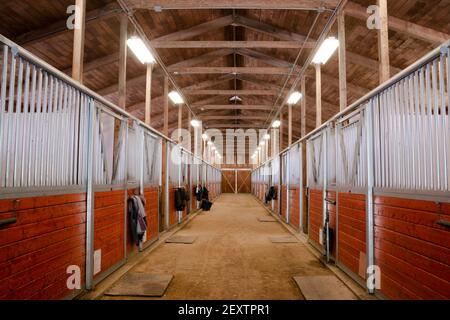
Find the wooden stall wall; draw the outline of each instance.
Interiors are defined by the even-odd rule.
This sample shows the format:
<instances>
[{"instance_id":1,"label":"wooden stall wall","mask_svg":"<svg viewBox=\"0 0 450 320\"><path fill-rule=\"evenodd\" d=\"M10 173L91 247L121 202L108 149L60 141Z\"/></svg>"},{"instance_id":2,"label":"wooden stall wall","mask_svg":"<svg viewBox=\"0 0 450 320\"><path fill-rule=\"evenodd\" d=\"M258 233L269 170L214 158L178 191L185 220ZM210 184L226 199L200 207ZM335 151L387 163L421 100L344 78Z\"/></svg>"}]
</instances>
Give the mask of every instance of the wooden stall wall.
<instances>
[{"instance_id":1,"label":"wooden stall wall","mask_svg":"<svg viewBox=\"0 0 450 320\"><path fill-rule=\"evenodd\" d=\"M333 259L334 258L336 257L336 236L337 232L336 223L336 192L334 191L328 191L327 194L327 198L329 201L327 204L327 211L329 215L329 219L330 237L330 243L331 249L330 253Z\"/></svg>"},{"instance_id":2,"label":"wooden stall wall","mask_svg":"<svg viewBox=\"0 0 450 320\"><path fill-rule=\"evenodd\" d=\"M272 201L274 201L274 213L278 214L279 207L280 195L279 188L276 184L275 189L276 199Z\"/></svg>"},{"instance_id":3,"label":"wooden stall wall","mask_svg":"<svg viewBox=\"0 0 450 320\"><path fill-rule=\"evenodd\" d=\"M323 227L323 190L311 189L309 191L309 239L317 246L321 246L320 243L319 233Z\"/></svg>"},{"instance_id":4,"label":"wooden stall wall","mask_svg":"<svg viewBox=\"0 0 450 320\"><path fill-rule=\"evenodd\" d=\"M350 270L353 274L357 275L363 280L366 276L366 195L347 193L339 193L338 200L338 257L339 263L343 265Z\"/></svg>"},{"instance_id":5,"label":"wooden stall wall","mask_svg":"<svg viewBox=\"0 0 450 320\"><path fill-rule=\"evenodd\" d=\"M145 207L147 219L147 223L146 244L154 241L158 238L159 234L159 186L149 186L144 189L144 194L146 201L146 205Z\"/></svg>"},{"instance_id":6,"label":"wooden stall wall","mask_svg":"<svg viewBox=\"0 0 450 320\"><path fill-rule=\"evenodd\" d=\"M176 187L169 187L169 228L172 227L178 223L178 214L175 207L175 193Z\"/></svg>"},{"instance_id":7,"label":"wooden stall wall","mask_svg":"<svg viewBox=\"0 0 450 320\"><path fill-rule=\"evenodd\" d=\"M100 250L101 266L101 270L94 275L94 278L100 276L110 268L121 261L125 258L124 245L125 229L125 190L117 190L113 191L95 192L94 201L94 251Z\"/></svg>"},{"instance_id":8,"label":"wooden stall wall","mask_svg":"<svg viewBox=\"0 0 450 320\"><path fill-rule=\"evenodd\" d=\"M375 196L375 264L381 268L381 293L391 299L450 299L450 229L436 223L440 221L450 221L450 204L436 202Z\"/></svg>"},{"instance_id":9,"label":"wooden stall wall","mask_svg":"<svg viewBox=\"0 0 450 320\"><path fill-rule=\"evenodd\" d=\"M289 191L290 199L289 198L290 215L289 224L296 229L299 230L300 226L300 197L299 199L300 190L298 186L291 186Z\"/></svg>"},{"instance_id":10,"label":"wooden stall wall","mask_svg":"<svg viewBox=\"0 0 450 320\"><path fill-rule=\"evenodd\" d=\"M287 213L287 187L286 185L282 185L281 188L281 195L280 193L281 199L281 215L283 219L283 221L286 221Z\"/></svg>"},{"instance_id":11,"label":"wooden stall wall","mask_svg":"<svg viewBox=\"0 0 450 320\"><path fill-rule=\"evenodd\" d=\"M16 217L17 221L15 223L0 227L0 299L61 299L73 294L74 292L68 289L66 283L68 276L66 272L68 266L74 265L80 267L82 284L84 283L85 275L86 201L86 193L79 194L60 195L0 200L0 219Z\"/></svg>"}]
</instances>

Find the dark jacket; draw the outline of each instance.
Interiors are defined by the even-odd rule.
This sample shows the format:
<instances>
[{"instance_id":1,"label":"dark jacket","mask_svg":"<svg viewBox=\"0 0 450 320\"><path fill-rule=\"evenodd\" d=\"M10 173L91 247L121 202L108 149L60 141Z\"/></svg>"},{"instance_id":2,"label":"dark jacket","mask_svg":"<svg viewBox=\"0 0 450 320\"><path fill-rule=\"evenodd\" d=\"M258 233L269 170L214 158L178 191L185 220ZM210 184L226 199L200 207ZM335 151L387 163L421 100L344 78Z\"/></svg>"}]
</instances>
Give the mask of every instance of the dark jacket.
<instances>
[{"instance_id":1,"label":"dark jacket","mask_svg":"<svg viewBox=\"0 0 450 320\"><path fill-rule=\"evenodd\" d=\"M143 202L140 197L135 195L129 198L127 202L129 221L130 232L132 236L133 241L137 246L143 239L143 237L147 228L147 222L146 215Z\"/></svg>"},{"instance_id":2,"label":"dark jacket","mask_svg":"<svg viewBox=\"0 0 450 320\"><path fill-rule=\"evenodd\" d=\"M187 193L184 187L179 187L181 188L177 188L175 192L175 207L177 211L184 211L186 204Z\"/></svg>"}]
</instances>

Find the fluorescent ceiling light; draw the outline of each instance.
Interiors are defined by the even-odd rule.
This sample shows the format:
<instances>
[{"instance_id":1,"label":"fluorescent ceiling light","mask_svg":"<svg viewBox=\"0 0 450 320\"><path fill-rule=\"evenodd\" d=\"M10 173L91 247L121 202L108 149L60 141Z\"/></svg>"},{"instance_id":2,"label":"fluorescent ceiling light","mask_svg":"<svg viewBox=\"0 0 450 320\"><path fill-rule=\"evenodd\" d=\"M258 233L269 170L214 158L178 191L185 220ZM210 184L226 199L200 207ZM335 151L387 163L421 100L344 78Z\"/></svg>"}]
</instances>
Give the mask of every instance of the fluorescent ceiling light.
<instances>
[{"instance_id":1,"label":"fluorescent ceiling light","mask_svg":"<svg viewBox=\"0 0 450 320\"><path fill-rule=\"evenodd\" d=\"M195 127L196 128L200 126L200 121L195 119L192 119L190 123L192 127Z\"/></svg>"},{"instance_id":2,"label":"fluorescent ceiling light","mask_svg":"<svg viewBox=\"0 0 450 320\"><path fill-rule=\"evenodd\" d=\"M333 54L335 52L339 45L339 40L334 37L330 37L325 40L321 45L315 55L312 61L313 63L318 64L325 64Z\"/></svg>"},{"instance_id":3,"label":"fluorescent ceiling light","mask_svg":"<svg viewBox=\"0 0 450 320\"><path fill-rule=\"evenodd\" d=\"M302 98L302 94L300 92L296 91L292 93L291 94L288 99L287 103L291 105L297 104L300 99Z\"/></svg>"},{"instance_id":4,"label":"fluorescent ceiling light","mask_svg":"<svg viewBox=\"0 0 450 320\"><path fill-rule=\"evenodd\" d=\"M279 128L281 124L281 121L280 120L276 120L272 123L272 127L275 128Z\"/></svg>"},{"instance_id":5,"label":"fluorescent ceiling light","mask_svg":"<svg viewBox=\"0 0 450 320\"><path fill-rule=\"evenodd\" d=\"M127 40L127 45L138 59L141 63L145 64L146 63L156 63L155 59L147 47L141 39L137 37L133 37Z\"/></svg>"},{"instance_id":6,"label":"fluorescent ceiling light","mask_svg":"<svg viewBox=\"0 0 450 320\"><path fill-rule=\"evenodd\" d=\"M270 140L270 134L265 134L264 137L265 140Z\"/></svg>"},{"instance_id":7,"label":"fluorescent ceiling light","mask_svg":"<svg viewBox=\"0 0 450 320\"><path fill-rule=\"evenodd\" d=\"M176 91L171 91L168 95L171 100L174 104L180 104L184 103L184 101L180 94Z\"/></svg>"}]
</instances>

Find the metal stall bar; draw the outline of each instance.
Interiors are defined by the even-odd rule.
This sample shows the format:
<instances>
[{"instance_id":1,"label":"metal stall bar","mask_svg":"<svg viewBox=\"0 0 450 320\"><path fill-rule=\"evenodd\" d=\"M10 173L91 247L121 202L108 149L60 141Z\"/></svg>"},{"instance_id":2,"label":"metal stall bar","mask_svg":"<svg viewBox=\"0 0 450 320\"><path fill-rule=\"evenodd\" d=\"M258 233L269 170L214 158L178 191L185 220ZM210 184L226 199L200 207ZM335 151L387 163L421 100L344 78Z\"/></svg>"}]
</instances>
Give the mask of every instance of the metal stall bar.
<instances>
[{"instance_id":1,"label":"metal stall bar","mask_svg":"<svg viewBox=\"0 0 450 320\"><path fill-rule=\"evenodd\" d=\"M366 248L367 270L368 276L372 276L369 272L374 266L374 214L374 178L375 174L374 143L374 111L374 107L378 102L378 98L376 97L369 102L364 111L366 114L366 133L367 145L366 143L367 151L367 184L366 207ZM374 287L367 281L367 289L369 293L374 294Z\"/></svg>"}]
</instances>

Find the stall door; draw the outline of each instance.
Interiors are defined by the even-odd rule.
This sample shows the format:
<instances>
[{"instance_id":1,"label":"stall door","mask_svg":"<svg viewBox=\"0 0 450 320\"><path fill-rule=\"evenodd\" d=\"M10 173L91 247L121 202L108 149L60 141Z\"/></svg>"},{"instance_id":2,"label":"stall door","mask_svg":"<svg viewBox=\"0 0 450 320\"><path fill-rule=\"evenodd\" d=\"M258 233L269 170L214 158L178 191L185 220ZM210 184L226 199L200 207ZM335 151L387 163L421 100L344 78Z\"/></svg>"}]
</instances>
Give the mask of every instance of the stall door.
<instances>
[{"instance_id":1,"label":"stall door","mask_svg":"<svg viewBox=\"0 0 450 320\"><path fill-rule=\"evenodd\" d=\"M251 193L251 169L222 169L222 193Z\"/></svg>"}]
</instances>

